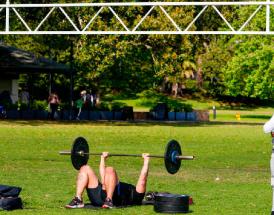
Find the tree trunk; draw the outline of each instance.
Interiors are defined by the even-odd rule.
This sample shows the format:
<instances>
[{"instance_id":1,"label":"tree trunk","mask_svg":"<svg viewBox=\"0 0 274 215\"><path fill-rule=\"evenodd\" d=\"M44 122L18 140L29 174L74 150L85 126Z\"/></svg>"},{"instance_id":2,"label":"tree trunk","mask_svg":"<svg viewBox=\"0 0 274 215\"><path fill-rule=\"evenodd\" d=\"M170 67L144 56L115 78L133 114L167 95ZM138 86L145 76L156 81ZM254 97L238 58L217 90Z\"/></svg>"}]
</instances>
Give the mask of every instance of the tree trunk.
<instances>
[{"instance_id":1,"label":"tree trunk","mask_svg":"<svg viewBox=\"0 0 274 215\"><path fill-rule=\"evenodd\" d=\"M172 83L172 95L175 97L177 97L178 89L178 83Z\"/></svg>"},{"instance_id":2,"label":"tree trunk","mask_svg":"<svg viewBox=\"0 0 274 215\"><path fill-rule=\"evenodd\" d=\"M201 89L203 85L203 81L202 66L202 60L201 56L199 56L197 62L197 68L198 66L197 71L196 84L197 88Z\"/></svg>"}]
</instances>

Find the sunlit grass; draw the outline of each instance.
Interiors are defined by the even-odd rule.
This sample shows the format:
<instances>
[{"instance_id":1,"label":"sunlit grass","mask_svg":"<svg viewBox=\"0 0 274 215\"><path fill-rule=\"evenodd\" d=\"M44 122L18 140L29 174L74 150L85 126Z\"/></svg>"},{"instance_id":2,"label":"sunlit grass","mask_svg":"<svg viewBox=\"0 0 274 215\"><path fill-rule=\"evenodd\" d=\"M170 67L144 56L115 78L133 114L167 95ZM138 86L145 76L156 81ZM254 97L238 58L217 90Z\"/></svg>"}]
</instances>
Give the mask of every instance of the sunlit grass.
<instances>
[{"instance_id":1,"label":"sunlit grass","mask_svg":"<svg viewBox=\"0 0 274 215\"><path fill-rule=\"evenodd\" d=\"M269 184L269 161L271 150L270 137L262 133L262 123L238 123L188 124L184 123L178 124L123 123L73 123L29 121L0 121L1 152L0 161L0 178L1 184L6 184L22 186L23 190L21 195L26 209L13 214L109 214L154 214L153 206L134 207L107 211L101 210L89 210L83 209L75 211L66 210L62 207L74 196L76 171L72 167L69 156L58 156L58 151L67 149L69 150L74 139L78 136L83 136L88 140L91 151L96 152L109 151L115 153L137 153L148 152L161 155L164 153L166 143L171 139L177 139L181 144L183 153L187 155L196 155L196 160L182 162L182 166L178 173L174 175L167 174L162 159L152 159L151 164L148 185L148 190L187 194L193 197L195 204L190 207L194 214L204 215L213 214L237 215L256 214L269 214L271 206L271 188ZM143 161L139 158L121 158L113 157L108 159L108 164L115 166L122 182L123 180L135 184ZM89 163L98 173L99 157L91 157ZM86 202L88 197L84 196Z\"/></svg>"}]
</instances>

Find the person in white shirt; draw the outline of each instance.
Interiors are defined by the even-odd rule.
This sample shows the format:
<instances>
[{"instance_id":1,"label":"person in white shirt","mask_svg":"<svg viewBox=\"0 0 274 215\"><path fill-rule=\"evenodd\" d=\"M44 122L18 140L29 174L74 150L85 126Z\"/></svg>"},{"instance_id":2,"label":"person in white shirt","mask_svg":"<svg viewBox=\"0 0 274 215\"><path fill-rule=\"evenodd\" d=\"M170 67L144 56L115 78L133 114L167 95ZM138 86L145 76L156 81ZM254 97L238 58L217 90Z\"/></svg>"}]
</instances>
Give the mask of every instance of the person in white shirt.
<instances>
[{"instance_id":1,"label":"person in white shirt","mask_svg":"<svg viewBox=\"0 0 274 215\"><path fill-rule=\"evenodd\" d=\"M273 194L272 201L272 210L271 215L274 215L274 113L273 115L270 120L269 120L264 124L263 129L265 133L271 133L272 139L272 153L270 162L271 176L271 185Z\"/></svg>"}]
</instances>

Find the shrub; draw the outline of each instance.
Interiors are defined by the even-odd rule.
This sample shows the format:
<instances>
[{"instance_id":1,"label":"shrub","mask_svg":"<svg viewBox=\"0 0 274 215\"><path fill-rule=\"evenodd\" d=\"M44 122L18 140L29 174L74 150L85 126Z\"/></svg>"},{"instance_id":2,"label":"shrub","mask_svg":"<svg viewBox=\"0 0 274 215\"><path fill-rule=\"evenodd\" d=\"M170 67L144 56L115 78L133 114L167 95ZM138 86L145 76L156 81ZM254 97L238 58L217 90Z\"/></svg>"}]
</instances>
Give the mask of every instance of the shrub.
<instances>
[{"instance_id":1,"label":"shrub","mask_svg":"<svg viewBox=\"0 0 274 215\"><path fill-rule=\"evenodd\" d=\"M15 104L9 103L4 103L3 105L6 110L18 110L19 106L20 105L16 102Z\"/></svg>"},{"instance_id":2,"label":"shrub","mask_svg":"<svg viewBox=\"0 0 274 215\"><path fill-rule=\"evenodd\" d=\"M126 104L121 102L113 102L111 105L111 110L114 111L121 111L121 110L125 105L126 107Z\"/></svg>"},{"instance_id":3,"label":"shrub","mask_svg":"<svg viewBox=\"0 0 274 215\"><path fill-rule=\"evenodd\" d=\"M193 109L191 104L186 104L173 101L173 102L168 103L168 106L170 111L179 112L192 112Z\"/></svg>"},{"instance_id":4,"label":"shrub","mask_svg":"<svg viewBox=\"0 0 274 215\"><path fill-rule=\"evenodd\" d=\"M99 110L105 111L109 111L110 109L110 107L108 106L110 106L108 102L101 102L99 106Z\"/></svg>"},{"instance_id":5,"label":"shrub","mask_svg":"<svg viewBox=\"0 0 274 215\"><path fill-rule=\"evenodd\" d=\"M18 110L28 110L29 109L29 105L26 103L18 103Z\"/></svg>"},{"instance_id":6,"label":"shrub","mask_svg":"<svg viewBox=\"0 0 274 215\"><path fill-rule=\"evenodd\" d=\"M187 112L192 112L193 110L192 105L190 104L184 104L184 111Z\"/></svg>"},{"instance_id":7,"label":"shrub","mask_svg":"<svg viewBox=\"0 0 274 215\"><path fill-rule=\"evenodd\" d=\"M136 95L139 97L139 102L136 104L147 106L151 106L149 107L156 106L158 102L163 102L167 103L167 99L166 96L163 95L154 91L155 90L146 90Z\"/></svg>"},{"instance_id":8,"label":"shrub","mask_svg":"<svg viewBox=\"0 0 274 215\"><path fill-rule=\"evenodd\" d=\"M137 94L138 97L143 98L155 98L159 96L161 96L161 95L153 90L144 90L146 91L142 91L142 92Z\"/></svg>"},{"instance_id":9,"label":"shrub","mask_svg":"<svg viewBox=\"0 0 274 215\"><path fill-rule=\"evenodd\" d=\"M173 103L169 104L169 107L170 111L179 112L183 112L184 110L184 104L180 103L176 102L178 103Z\"/></svg>"},{"instance_id":10,"label":"shrub","mask_svg":"<svg viewBox=\"0 0 274 215\"><path fill-rule=\"evenodd\" d=\"M31 109L34 110L46 110L48 109L48 105L47 101L43 100L34 100L31 106ZM24 104L21 104L21 108L22 110L22 105Z\"/></svg>"},{"instance_id":11,"label":"shrub","mask_svg":"<svg viewBox=\"0 0 274 215\"><path fill-rule=\"evenodd\" d=\"M69 102L65 102L67 103L60 103L59 108L62 110L70 110L71 107Z\"/></svg>"}]
</instances>

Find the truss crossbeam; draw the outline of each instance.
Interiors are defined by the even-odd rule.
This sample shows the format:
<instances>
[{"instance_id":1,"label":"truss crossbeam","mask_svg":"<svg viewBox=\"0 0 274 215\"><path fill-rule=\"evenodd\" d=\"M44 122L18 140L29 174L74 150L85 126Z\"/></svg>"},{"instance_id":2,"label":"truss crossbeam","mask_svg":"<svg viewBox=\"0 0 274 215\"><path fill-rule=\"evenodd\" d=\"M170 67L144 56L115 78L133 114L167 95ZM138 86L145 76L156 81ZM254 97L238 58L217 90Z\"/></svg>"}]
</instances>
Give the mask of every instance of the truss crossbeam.
<instances>
[{"instance_id":1,"label":"truss crossbeam","mask_svg":"<svg viewBox=\"0 0 274 215\"><path fill-rule=\"evenodd\" d=\"M13 34L24 34L33 35L52 34L54 35L59 34L63 35L68 34L80 35L83 34L87 35L104 34L136 35L143 34L198 34L225 34L234 35L241 34L274 35L272 19L270 17L270 8L274 6L274 1L268 0L264 1L220 2L122 2L100 3L62 3L40 4L10 4L9 0L7 0L5 4L0 4L0 18L5 18L5 27L0 30L0 35ZM221 6L252 6L256 8L245 20L245 22L237 29L232 25L231 20L227 20L225 16L218 7ZM192 20L183 28L178 21L176 23L176 17L172 16L167 9L167 7L174 7L200 6L202 7L196 16L192 17ZM206 31L192 30L197 20L201 18L202 14L206 13L210 7L212 8L211 13L214 12L221 18L219 30ZM140 19L135 26L131 27L127 26L127 22L125 22L124 17L117 12L119 7L136 7L136 6L149 8L145 14ZM157 7L161 12L161 19L166 19L174 30L154 30L155 27L147 30L141 30L141 26ZM99 16L103 16L102 10L108 10L114 17L121 26L122 30L106 30L102 31L91 28L92 25ZM72 19L70 14L67 8L93 8L95 13L81 30L77 21ZM37 24L34 28L29 26L28 22L21 13L20 8L49 8L47 14L41 17L37 17ZM43 27L48 19L55 20L56 11L59 11L64 17L64 21L68 23L72 30L61 29L59 30L43 30ZM247 27L254 17L264 9L264 18L265 26L258 30L247 29ZM12 15L17 16L17 25L20 21L25 30L14 30L11 20ZM58 21L53 25L54 29L59 29ZM223 26L228 27L228 30L224 30Z\"/></svg>"}]
</instances>

